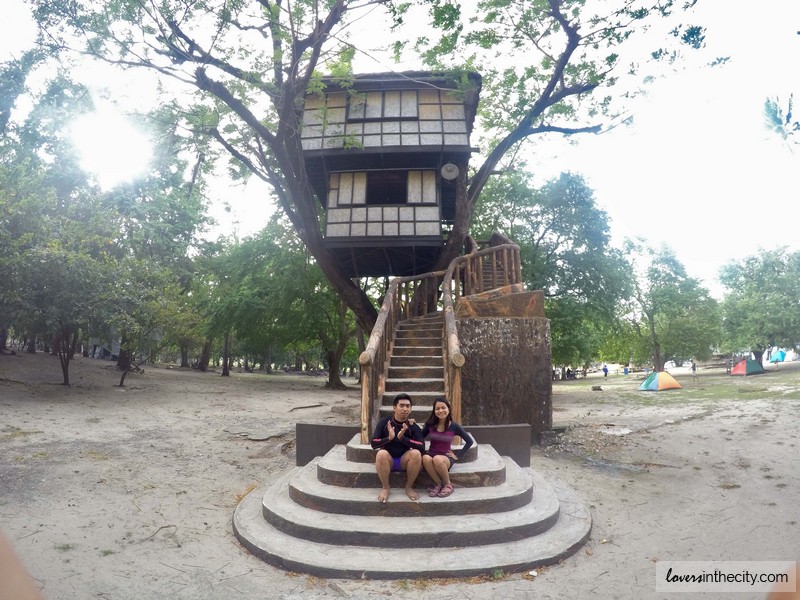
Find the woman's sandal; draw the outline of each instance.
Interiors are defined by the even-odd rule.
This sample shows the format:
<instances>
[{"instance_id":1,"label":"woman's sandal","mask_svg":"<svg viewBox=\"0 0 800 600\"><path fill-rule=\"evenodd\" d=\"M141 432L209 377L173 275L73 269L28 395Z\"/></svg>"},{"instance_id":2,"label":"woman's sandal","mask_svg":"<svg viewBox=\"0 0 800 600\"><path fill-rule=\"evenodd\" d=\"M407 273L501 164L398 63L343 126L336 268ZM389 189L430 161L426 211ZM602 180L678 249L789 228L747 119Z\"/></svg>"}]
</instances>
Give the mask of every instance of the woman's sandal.
<instances>
[{"instance_id":1,"label":"woman's sandal","mask_svg":"<svg viewBox=\"0 0 800 600\"><path fill-rule=\"evenodd\" d=\"M454 489L452 485L445 485L441 487L441 488L437 495L439 496L437 497L447 497L453 493Z\"/></svg>"},{"instance_id":2,"label":"woman's sandal","mask_svg":"<svg viewBox=\"0 0 800 600\"><path fill-rule=\"evenodd\" d=\"M442 488L442 484L437 484L439 485L435 485L428 488L428 493L430 497L437 497Z\"/></svg>"}]
</instances>

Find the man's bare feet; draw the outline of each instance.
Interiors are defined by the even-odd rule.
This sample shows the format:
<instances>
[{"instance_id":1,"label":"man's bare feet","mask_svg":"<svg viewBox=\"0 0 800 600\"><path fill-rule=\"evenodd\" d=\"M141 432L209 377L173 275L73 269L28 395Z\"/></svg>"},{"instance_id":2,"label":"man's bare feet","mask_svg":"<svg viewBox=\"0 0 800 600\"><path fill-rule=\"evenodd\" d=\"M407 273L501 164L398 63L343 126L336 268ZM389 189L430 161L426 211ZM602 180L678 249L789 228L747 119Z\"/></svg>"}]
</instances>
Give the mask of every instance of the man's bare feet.
<instances>
[{"instance_id":1,"label":"man's bare feet","mask_svg":"<svg viewBox=\"0 0 800 600\"><path fill-rule=\"evenodd\" d=\"M383 487L381 491L379 494L378 499L380 503L386 503L390 494L390 489L384 488Z\"/></svg>"},{"instance_id":2,"label":"man's bare feet","mask_svg":"<svg viewBox=\"0 0 800 600\"><path fill-rule=\"evenodd\" d=\"M406 493L409 498L413 501L415 501L419 500L419 494L412 488L405 488Z\"/></svg>"}]
</instances>

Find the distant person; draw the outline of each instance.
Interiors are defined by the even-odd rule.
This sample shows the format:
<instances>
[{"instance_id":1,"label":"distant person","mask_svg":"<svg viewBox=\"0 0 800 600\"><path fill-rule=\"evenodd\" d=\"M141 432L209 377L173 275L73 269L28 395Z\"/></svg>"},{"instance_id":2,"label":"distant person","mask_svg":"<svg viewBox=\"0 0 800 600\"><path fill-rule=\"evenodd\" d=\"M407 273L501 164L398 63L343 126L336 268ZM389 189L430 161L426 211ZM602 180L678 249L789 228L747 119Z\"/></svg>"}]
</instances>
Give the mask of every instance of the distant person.
<instances>
[{"instance_id":1,"label":"distant person","mask_svg":"<svg viewBox=\"0 0 800 600\"><path fill-rule=\"evenodd\" d=\"M429 497L447 497L453 493L453 487L450 480L449 472L454 463L461 459L473 444L473 440L465 430L457 423L452 420L451 407L448 401L443 397L437 397L434 401L432 411L422 430L423 439L428 439L430 443L429 448L422 457L423 467L434 482L433 486L428 489ZM457 454L452 451L452 441L455 436L460 436L464 444Z\"/></svg>"},{"instance_id":2,"label":"distant person","mask_svg":"<svg viewBox=\"0 0 800 600\"><path fill-rule=\"evenodd\" d=\"M692 380L695 381L698 379L697 374L697 365L694 359L692 359L691 364L692 376Z\"/></svg>"},{"instance_id":3,"label":"distant person","mask_svg":"<svg viewBox=\"0 0 800 600\"><path fill-rule=\"evenodd\" d=\"M413 421L409 421L412 405L411 397L405 393L400 393L393 399L393 415L385 417L378 421L371 440L372 447L377 450L375 464L382 488L378 498L379 502L386 503L390 494L389 478L392 471L405 471L407 476L405 490L408 497L413 501L419 500L419 495L414 489L414 484L422 466L422 453L425 448L421 429Z\"/></svg>"},{"instance_id":4,"label":"distant person","mask_svg":"<svg viewBox=\"0 0 800 600\"><path fill-rule=\"evenodd\" d=\"M604 376L604 378L607 378L609 370L607 366L608 365L604 365L602 369Z\"/></svg>"}]
</instances>

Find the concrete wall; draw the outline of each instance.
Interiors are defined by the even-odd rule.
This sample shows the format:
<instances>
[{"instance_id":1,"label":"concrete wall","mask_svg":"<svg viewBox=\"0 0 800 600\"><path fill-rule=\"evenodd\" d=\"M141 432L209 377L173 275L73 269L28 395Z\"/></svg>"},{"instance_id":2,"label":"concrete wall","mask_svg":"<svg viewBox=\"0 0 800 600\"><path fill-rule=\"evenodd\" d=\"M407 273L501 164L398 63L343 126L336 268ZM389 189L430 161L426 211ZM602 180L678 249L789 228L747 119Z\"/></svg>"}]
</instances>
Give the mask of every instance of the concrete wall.
<instances>
[{"instance_id":1,"label":"concrete wall","mask_svg":"<svg viewBox=\"0 0 800 600\"><path fill-rule=\"evenodd\" d=\"M529 423L531 428L531 443L540 443L542 432L552 429L552 376L549 320L543 317L482 317L459 319L458 327L461 350L466 360L462 373L462 420L465 427L477 425L498 425L516 423Z\"/></svg>"}]
</instances>

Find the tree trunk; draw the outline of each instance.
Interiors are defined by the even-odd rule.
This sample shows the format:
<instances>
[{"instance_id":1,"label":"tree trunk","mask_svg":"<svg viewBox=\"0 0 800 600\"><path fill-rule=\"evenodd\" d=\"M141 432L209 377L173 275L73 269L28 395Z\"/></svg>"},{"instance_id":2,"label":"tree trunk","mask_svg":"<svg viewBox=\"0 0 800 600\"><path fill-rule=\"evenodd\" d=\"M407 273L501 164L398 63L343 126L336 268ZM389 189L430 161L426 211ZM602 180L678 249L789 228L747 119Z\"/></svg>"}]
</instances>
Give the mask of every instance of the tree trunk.
<instances>
[{"instance_id":1,"label":"tree trunk","mask_svg":"<svg viewBox=\"0 0 800 600\"><path fill-rule=\"evenodd\" d=\"M189 351L188 344L181 344L180 349L181 356L181 360L180 367L182 368L186 368L190 367L189 360Z\"/></svg>"},{"instance_id":2,"label":"tree trunk","mask_svg":"<svg viewBox=\"0 0 800 600\"><path fill-rule=\"evenodd\" d=\"M70 349L70 342L71 336L69 331L63 331L54 339L54 347L58 356L62 371L64 386L70 386L69 373L69 365L71 356Z\"/></svg>"},{"instance_id":3,"label":"tree trunk","mask_svg":"<svg viewBox=\"0 0 800 600\"><path fill-rule=\"evenodd\" d=\"M223 355L222 364L223 362L222 376L226 377L230 375L229 359L230 343L230 333L226 333L224 340Z\"/></svg>"},{"instance_id":4,"label":"tree trunk","mask_svg":"<svg viewBox=\"0 0 800 600\"><path fill-rule=\"evenodd\" d=\"M69 350L70 354L70 360L74 359L74 356L77 348L79 337L79 332L75 331L72 338Z\"/></svg>"},{"instance_id":5,"label":"tree trunk","mask_svg":"<svg viewBox=\"0 0 800 600\"><path fill-rule=\"evenodd\" d=\"M197 369L202 372L207 372L210 360L211 353L212 339L208 339L204 342L203 346L200 359L198 362Z\"/></svg>"},{"instance_id":6,"label":"tree trunk","mask_svg":"<svg viewBox=\"0 0 800 600\"><path fill-rule=\"evenodd\" d=\"M31 354L35 354L37 350L36 349L36 339L37 338L34 337L30 338L27 347L27 352Z\"/></svg>"},{"instance_id":7,"label":"tree trunk","mask_svg":"<svg viewBox=\"0 0 800 600\"><path fill-rule=\"evenodd\" d=\"M327 389L342 390L346 390L347 386L342 381L340 375L340 366L342 353L332 350L326 351L326 359L328 363L328 381L325 386Z\"/></svg>"},{"instance_id":8,"label":"tree trunk","mask_svg":"<svg viewBox=\"0 0 800 600\"><path fill-rule=\"evenodd\" d=\"M0 328L0 351L6 350L7 340L7 329L5 328Z\"/></svg>"},{"instance_id":9,"label":"tree trunk","mask_svg":"<svg viewBox=\"0 0 800 600\"><path fill-rule=\"evenodd\" d=\"M117 363L117 368L125 371L129 370L132 362L132 356L130 352L127 348L128 344L127 337L123 336L120 341L120 348Z\"/></svg>"}]
</instances>

